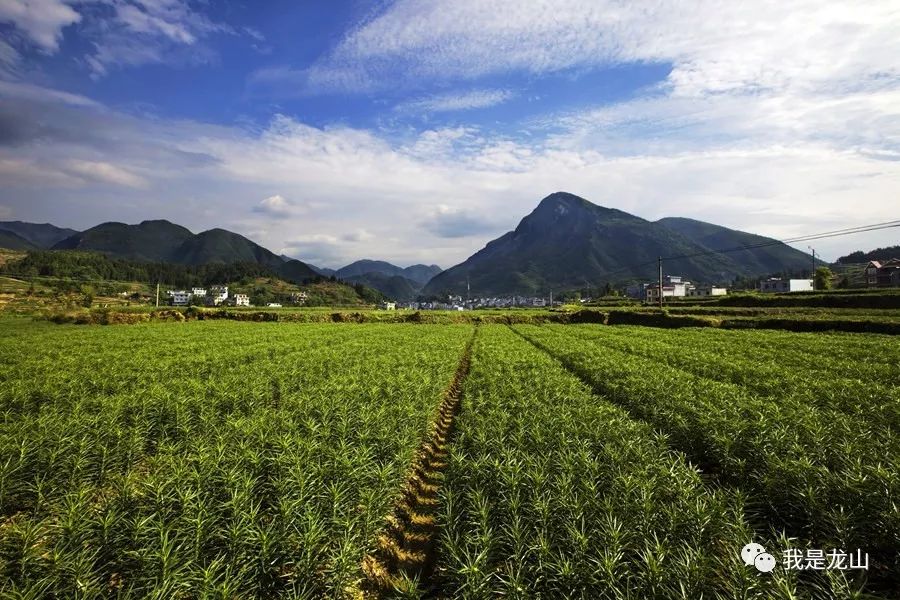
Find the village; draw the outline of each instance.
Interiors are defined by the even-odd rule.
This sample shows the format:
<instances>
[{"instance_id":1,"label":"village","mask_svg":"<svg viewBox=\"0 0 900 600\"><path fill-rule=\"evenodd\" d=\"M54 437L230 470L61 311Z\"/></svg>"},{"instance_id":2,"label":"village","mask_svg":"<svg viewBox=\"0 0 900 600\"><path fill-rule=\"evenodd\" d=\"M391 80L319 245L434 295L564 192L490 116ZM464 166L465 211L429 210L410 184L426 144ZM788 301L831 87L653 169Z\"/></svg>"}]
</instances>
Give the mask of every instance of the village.
<instances>
[{"instance_id":1,"label":"village","mask_svg":"<svg viewBox=\"0 0 900 600\"><path fill-rule=\"evenodd\" d=\"M546 296L489 296L468 298L458 295L447 296L445 300L413 301L383 301L378 307L384 310L406 309L417 310L440 310L459 311L486 308L545 308L565 304L558 297L555 301L551 292ZM208 288L194 287L189 290L167 290L168 303L173 306L200 305L214 307L223 306L252 307L249 294L239 293L230 294L227 285L214 285ZM694 298L724 296L728 294L728 288L716 285L697 285L679 275L666 275L661 286L662 298ZM864 280L867 287L900 287L900 258L882 262L870 261L864 270ZM757 291L761 293L787 293L815 291L815 284L812 278L792 278L770 277L759 282ZM628 285L624 290L625 297L650 303L657 303L660 299L660 284L645 282ZM304 305L307 299L306 291L291 293L289 300L292 305ZM591 297L578 297L577 302L584 304L592 301ZM283 304L271 302L264 306L270 308L281 308Z\"/></svg>"},{"instance_id":2,"label":"village","mask_svg":"<svg viewBox=\"0 0 900 600\"><path fill-rule=\"evenodd\" d=\"M249 294L239 293L229 294L229 288L225 285L213 285L209 289L196 287L189 290L169 290L166 292L170 306L181 306L198 305L214 307L222 306L245 307L252 306ZM293 304L300 305L304 304L307 299L307 293L302 291L291 293L290 300ZM280 308L283 304L277 303L267 303L266 308Z\"/></svg>"}]
</instances>

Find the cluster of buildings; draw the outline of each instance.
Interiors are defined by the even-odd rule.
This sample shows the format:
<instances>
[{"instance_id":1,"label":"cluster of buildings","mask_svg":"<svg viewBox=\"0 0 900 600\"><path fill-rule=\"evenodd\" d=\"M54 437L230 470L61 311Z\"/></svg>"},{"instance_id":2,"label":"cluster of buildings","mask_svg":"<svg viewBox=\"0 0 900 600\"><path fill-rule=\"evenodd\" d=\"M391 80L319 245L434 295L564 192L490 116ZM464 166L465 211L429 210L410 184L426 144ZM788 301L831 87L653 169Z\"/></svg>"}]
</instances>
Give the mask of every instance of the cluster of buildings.
<instances>
[{"instance_id":1,"label":"cluster of buildings","mask_svg":"<svg viewBox=\"0 0 900 600\"><path fill-rule=\"evenodd\" d=\"M640 299L650 302L658 302L661 294L663 298L670 297L686 297L719 296L726 295L728 291L725 287L708 285L704 286L698 286L684 279L680 276L668 275L664 278L661 292L659 283L643 283L631 285L627 288L626 293L629 297Z\"/></svg>"},{"instance_id":2,"label":"cluster of buildings","mask_svg":"<svg viewBox=\"0 0 900 600\"><path fill-rule=\"evenodd\" d=\"M171 305L176 306L185 306L189 305L196 299L201 299L202 303L207 306L250 306L249 294L234 294L229 297L229 291L227 286L213 286L209 289L194 287L190 291L182 290L169 290L167 293Z\"/></svg>"},{"instance_id":3,"label":"cluster of buildings","mask_svg":"<svg viewBox=\"0 0 900 600\"><path fill-rule=\"evenodd\" d=\"M466 299L460 296L449 296L446 301L414 302L416 301L398 303L388 302L382 304L383 309L403 308L417 310L471 310L481 308L543 307L547 307L562 304L542 297L515 296L507 297L483 297Z\"/></svg>"},{"instance_id":4,"label":"cluster of buildings","mask_svg":"<svg viewBox=\"0 0 900 600\"><path fill-rule=\"evenodd\" d=\"M900 287L900 259L895 258L885 261L870 261L864 270L865 280L867 287Z\"/></svg>"}]
</instances>

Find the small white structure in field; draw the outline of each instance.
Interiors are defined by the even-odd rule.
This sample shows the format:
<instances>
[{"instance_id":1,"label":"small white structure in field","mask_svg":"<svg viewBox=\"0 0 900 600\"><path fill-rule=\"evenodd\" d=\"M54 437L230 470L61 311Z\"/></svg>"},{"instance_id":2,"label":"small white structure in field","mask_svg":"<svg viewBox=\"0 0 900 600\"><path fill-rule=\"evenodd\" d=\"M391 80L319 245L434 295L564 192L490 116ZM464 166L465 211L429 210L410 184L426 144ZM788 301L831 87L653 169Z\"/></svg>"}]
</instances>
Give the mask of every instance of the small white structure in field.
<instances>
[{"instance_id":1,"label":"small white structure in field","mask_svg":"<svg viewBox=\"0 0 900 600\"><path fill-rule=\"evenodd\" d=\"M278 303L268 303L266 306L270 308L281 308L282 306L282 304Z\"/></svg>"},{"instance_id":2,"label":"small white structure in field","mask_svg":"<svg viewBox=\"0 0 900 600\"><path fill-rule=\"evenodd\" d=\"M382 302L381 305L381 309L386 310L395 310L396 308L396 302Z\"/></svg>"},{"instance_id":3,"label":"small white structure in field","mask_svg":"<svg viewBox=\"0 0 900 600\"><path fill-rule=\"evenodd\" d=\"M234 300L235 306L245 306L250 307L250 302L249 295L245 294L234 294Z\"/></svg>"},{"instance_id":4,"label":"small white structure in field","mask_svg":"<svg viewBox=\"0 0 900 600\"><path fill-rule=\"evenodd\" d=\"M809 291L813 291L813 279L792 279L771 278L761 282L759 291L765 293L783 293Z\"/></svg>"},{"instance_id":5,"label":"small white structure in field","mask_svg":"<svg viewBox=\"0 0 900 600\"><path fill-rule=\"evenodd\" d=\"M703 286L697 287L688 290L688 296L722 296L727 295L727 288L714 286Z\"/></svg>"}]
</instances>

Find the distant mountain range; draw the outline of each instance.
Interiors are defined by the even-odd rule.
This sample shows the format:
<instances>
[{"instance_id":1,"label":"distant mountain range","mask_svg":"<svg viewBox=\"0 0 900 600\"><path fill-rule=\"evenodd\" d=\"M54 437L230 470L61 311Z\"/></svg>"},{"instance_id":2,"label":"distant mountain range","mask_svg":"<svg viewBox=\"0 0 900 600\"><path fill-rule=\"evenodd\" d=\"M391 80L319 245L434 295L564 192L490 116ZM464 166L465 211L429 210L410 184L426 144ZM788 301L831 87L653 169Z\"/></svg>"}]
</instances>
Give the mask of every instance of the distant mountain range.
<instances>
[{"instance_id":1,"label":"distant mountain range","mask_svg":"<svg viewBox=\"0 0 900 600\"><path fill-rule=\"evenodd\" d=\"M79 232L75 230L57 227L48 223L42 224L30 223L19 221L0 222L0 231L10 233L28 242L34 248L15 248L0 242L0 247L15 249L48 249L57 243ZM2 238L6 241L16 238Z\"/></svg>"},{"instance_id":2,"label":"distant mountain range","mask_svg":"<svg viewBox=\"0 0 900 600\"><path fill-rule=\"evenodd\" d=\"M256 263L269 268L286 280L298 282L319 277L317 273L302 261L282 258L244 237L222 229L214 229L195 234L186 228L165 220L148 220L135 225L113 222L103 223L82 232L60 228L47 224L35 224L19 222L0 222L0 247L24 250L48 249L57 250L76 250L98 252L114 258L151 262L161 262L193 266L214 263Z\"/></svg>"},{"instance_id":3,"label":"distant mountain range","mask_svg":"<svg viewBox=\"0 0 900 600\"><path fill-rule=\"evenodd\" d=\"M697 283L727 283L735 278L808 271L813 258L776 240L691 219L671 217L652 222L619 210L599 206L572 194L559 192L547 196L515 229L494 240L465 261L443 272L437 265L419 264L404 268L380 260L360 260L335 270L316 266L282 255L277 255L242 236L219 228L197 233L165 220L153 220L131 225L111 221L81 232L45 224L0 221L0 247L24 250L47 249L95 251L117 258L188 265L244 262L265 265L287 280L298 281L324 276L372 287L394 299L405 300L421 295L465 294L468 287L473 295L545 294L551 290L564 290L657 279L656 257L663 256L665 274L681 275Z\"/></svg>"},{"instance_id":4,"label":"distant mountain range","mask_svg":"<svg viewBox=\"0 0 900 600\"><path fill-rule=\"evenodd\" d=\"M401 300L413 299L429 279L442 270L435 265L414 265L405 269L383 261L360 260L337 270L317 267L284 255L279 256L238 234L222 229L213 229L196 234L184 227L165 220L148 220L135 225L116 222L104 223L82 232L59 228L49 224L35 224L20 222L0 222L0 247L25 251L42 249L91 251L122 259L150 262L162 262L193 266L215 263L256 263L270 268L286 280L298 282L320 276L332 276L350 283L359 283L378 290L390 297Z\"/></svg>"},{"instance_id":5,"label":"distant mountain range","mask_svg":"<svg viewBox=\"0 0 900 600\"><path fill-rule=\"evenodd\" d=\"M652 222L619 210L599 206L573 194L558 192L548 196L510 232L492 241L464 262L438 274L422 289L425 295L465 294L470 288L472 295L541 294L556 290L596 287L607 282L614 284L638 280L655 280L657 276L657 257L674 257L664 261L664 273L683 276L693 281L706 283L729 282L737 276L752 276L809 269L811 257L775 240L690 219L668 218ZM709 251L739 248L748 249L721 254Z\"/></svg>"},{"instance_id":6,"label":"distant mountain range","mask_svg":"<svg viewBox=\"0 0 900 600\"><path fill-rule=\"evenodd\" d=\"M382 261L363 259L350 264L335 271L334 275L340 279L351 282L363 284L378 290L390 297L399 300L413 300L432 277L441 272L441 268L436 265L428 265L418 264L404 268Z\"/></svg>"}]
</instances>

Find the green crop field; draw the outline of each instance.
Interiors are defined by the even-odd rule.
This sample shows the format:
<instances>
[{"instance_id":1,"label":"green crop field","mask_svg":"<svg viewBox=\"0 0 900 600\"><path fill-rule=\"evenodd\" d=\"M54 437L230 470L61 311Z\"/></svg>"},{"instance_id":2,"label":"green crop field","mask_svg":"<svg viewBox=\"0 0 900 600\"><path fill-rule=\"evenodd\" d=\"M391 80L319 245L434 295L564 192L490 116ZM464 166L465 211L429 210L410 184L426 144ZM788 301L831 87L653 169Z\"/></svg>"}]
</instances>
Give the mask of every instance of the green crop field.
<instances>
[{"instance_id":1,"label":"green crop field","mask_svg":"<svg viewBox=\"0 0 900 600\"><path fill-rule=\"evenodd\" d=\"M474 598L897 598L900 587L900 346L893 335L560 324L270 323L212 320L93 326L4 318L0 320L0 598L316 598L407 597ZM868 569L786 569L781 556L792 549L868 553ZM762 544L779 562L774 571L765 574L741 561L741 548L750 541Z\"/></svg>"}]
</instances>

